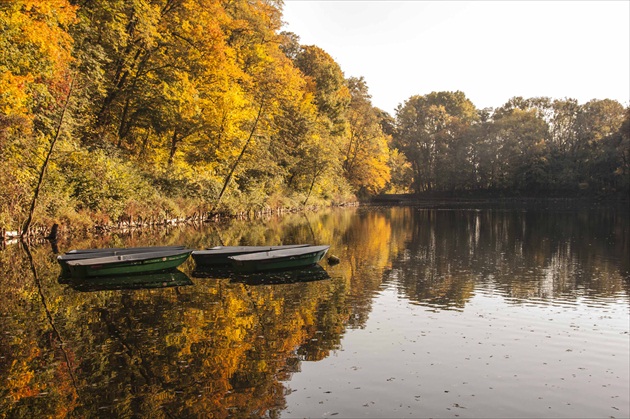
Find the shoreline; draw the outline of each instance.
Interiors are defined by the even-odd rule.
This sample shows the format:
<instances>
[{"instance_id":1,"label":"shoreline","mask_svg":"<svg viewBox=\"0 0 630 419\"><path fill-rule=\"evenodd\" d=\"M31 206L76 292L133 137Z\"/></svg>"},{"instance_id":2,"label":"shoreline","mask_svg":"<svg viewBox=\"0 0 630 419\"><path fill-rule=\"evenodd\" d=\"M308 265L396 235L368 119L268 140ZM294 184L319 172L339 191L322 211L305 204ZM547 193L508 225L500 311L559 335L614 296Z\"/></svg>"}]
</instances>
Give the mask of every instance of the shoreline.
<instances>
[{"instance_id":1,"label":"shoreline","mask_svg":"<svg viewBox=\"0 0 630 419\"><path fill-rule=\"evenodd\" d=\"M324 208L370 206L411 206L424 209L464 209L475 210L488 209L563 210L611 208L623 212L630 212L630 199L626 196L605 196L558 194L557 196L507 195L488 193L478 193L464 192L457 196L453 193L434 193L415 194L385 194L372 197L368 199L340 204L331 205ZM161 219L123 216L116 222L105 224L96 222L91 227L75 229L68 225L59 225L60 235L70 236L85 234L99 235L117 232L125 232L167 228L176 226L227 222L231 220L256 219L267 216L279 216L308 211L317 211L325 207L309 206L301 208L282 208L243 212L231 215L216 213L197 213L190 216L176 217ZM51 229L36 223L23 239L29 241L45 241ZM22 239L17 231L1 230L0 243L9 244Z\"/></svg>"},{"instance_id":2,"label":"shoreline","mask_svg":"<svg viewBox=\"0 0 630 419\"><path fill-rule=\"evenodd\" d=\"M555 209L598 208L607 207L630 211L630 199L626 196L608 196L604 197L592 196L573 196L562 194L555 196L542 195L538 196L532 195L505 195L482 193L478 194L472 193L463 193L459 196L449 193L428 193L423 194L395 194L381 195L374 197L364 203L370 205L398 205L420 207L430 209L443 209L447 208L468 209L515 208L548 210Z\"/></svg>"}]
</instances>

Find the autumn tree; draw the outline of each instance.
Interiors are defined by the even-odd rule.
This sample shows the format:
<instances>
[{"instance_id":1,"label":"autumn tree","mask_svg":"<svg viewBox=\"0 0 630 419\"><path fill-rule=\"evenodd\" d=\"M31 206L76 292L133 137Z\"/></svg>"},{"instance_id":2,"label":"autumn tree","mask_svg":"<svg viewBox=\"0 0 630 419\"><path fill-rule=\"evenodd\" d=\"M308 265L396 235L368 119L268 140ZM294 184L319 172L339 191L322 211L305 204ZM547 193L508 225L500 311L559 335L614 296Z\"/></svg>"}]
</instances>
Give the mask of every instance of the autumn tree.
<instances>
[{"instance_id":1,"label":"autumn tree","mask_svg":"<svg viewBox=\"0 0 630 419\"><path fill-rule=\"evenodd\" d=\"M350 94L340 67L325 51L315 46L304 46L299 44L299 38L295 34L283 32L281 49L299 70L305 82L303 89L308 107L301 106L301 115L292 122L301 121L301 129L286 132L292 139L297 155L296 164L290 174L289 184L306 194L302 203L307 203L315 190L318 189L318 194L330 199L336 196L347 195L349 187L347 179L343 174L342 166L344 157L344 137L346 133L346 114L350 100ZM303 133L301 139L297 134Z\"/></svg>"},{"instance_id":2,"label":"autumn tree","mask_svg":"<svg viewBox=\"0 0 630 419\"><path fill-rule=\"evenodd\" d=\"M381 191L390 179L390 171L388 165L389 149L387 139L381 128L380 121L377 111L372 105L366 82L363 78L350 78L347 82L351 95L351 101L347 111L348 131L344 152L343 167L346 176L350 183L360 192L373 194Z\"/></svg>"},{"instance_id":3,"label":"autumn tree","mask_svg":"<svg viewBox=\"0 0 630 419\"><path fill-rule=\"evenodd\" d=\"M0 62L0 159L3 163L0 172L0 182L3 186L0 192L0 224L14 226L25 218L35 190L42 173L42 163L50 153L59 118L70 88L73 41L67 29L75 21L75 8L65 0L56 0L47 2L25 1L1 2L0 7L0 48L2 55Z\"/></svg>"},{"instance_id":4,"label":"autumn tree","mask_svg":"<svg viewBox=\"0 0 630 419\"><path fill-rule=\"evenodd\" d=\"M344 113L351 99L350 93L346 85L345 79L342 70L330 55L320 48L316 46L302 46L298 51L294 60L295 65L300 69L310 83L309 87L314 96L314 100L320 114L325 117L330 121L333 133L340 134L344 131Z\"/></svg>"},{"instance_id":5,"label":"autumn tree","mask_svg":"<svg viewBox=\"0 0 630 419\"><path fill-rule=\"evenodd\" d=\"M422 96L413 96L397 109L395 118L373 107L364 78L346 77L338 63L319 46L301 45L298 35L282 31L282 0L96 0L85 2L74 0L17 0L0 3L0 157L4 163L0 172L0 227L17 231L33 207L36 219L70 224L98 222L110 223L128 215L148 214L157 218L215 211L228 213L285 206L325 204L381 192L447 191L483 189L543 191L563 190L611 193L628 189L624 123L627 112L617 101L595 100L581 106L575 99L528 98L516 97L496 109L477 110L462 92L435 92ZM33 205L40 190L41 205Z\"/></svg>"}]
</instances>

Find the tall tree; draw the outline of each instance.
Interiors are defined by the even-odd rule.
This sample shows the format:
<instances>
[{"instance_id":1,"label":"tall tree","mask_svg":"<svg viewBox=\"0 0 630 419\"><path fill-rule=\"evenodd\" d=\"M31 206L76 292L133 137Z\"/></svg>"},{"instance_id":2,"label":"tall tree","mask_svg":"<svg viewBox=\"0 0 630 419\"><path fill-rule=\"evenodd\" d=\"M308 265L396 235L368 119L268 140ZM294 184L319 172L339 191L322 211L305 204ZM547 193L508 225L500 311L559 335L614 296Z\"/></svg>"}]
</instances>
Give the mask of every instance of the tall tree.
<instances>
[{"instance_id":1,"label":"tall tree","mask_svg":"<svg viewBox=\"0 0 630 419\"><path fill-rule=\"evenodd\" d=\"M522 110L517 108L506 112L501 112L497 118L491 122L484 138L478 145L478 152L481 157L481 161L479 169L484 186L492 189L535 190L542 189L547 183L547 173L546 144L547 126L543 120L538 117L535 110Z\"/></svg>"},{"instance_id":2,"label":"tall tree","mask_svg":"<svg viewBox=\"0 0 630 419\"><path fill-rule=\"evenodd\" d=\"M48 158L55 140L60 134L58 127L60 109L65 109L65 99L70 89L72 39L67 30L75 20L75 8L65 0L53 0L46 2L21 0L0 3L0 50L2 54L0 60L0 159L3 163L0 172L0 224L15 224L28 217L29 206L33 207L33 197L42 186L43 179L42 162Z\"/></svg>"},{"instance_id":3,"label":"tall tree","mask_svg":"<svg viewBox=\"0 0 630 419\"><path fill-rule=\"evenodd\" d=\"M434 92L425 96L413 96L397 109L396 122L396 133L394 145L404 152L412 166L414 174L413 189L417 192L439 189L452 189L456 183L457 173L471 163L467 157L466 131L478 120L478 113L472 102L465 97L464 93L459 92Z\"/></svg>"},{"instance_id":4,"label":"tall tree","mask_svg":"<svg viewBox=\"0 0 630 419\"><path fill-rule=\"evenodd\" d=\"M310 88L314 95L314 100L321 115L326 117L331 123L334 132L341 133L344 128L344 124L343 115L351 99L342 70L330 55L320 48L316 46L302 46L294 60L295 64L309 80L311 84Z\"/></svg>"},{"instance_id":5,"label":"tall tree","mask_svg":"<svg viewBox=\"0 0 630 419\"><path fill-rule=\"evenodd\" d=\"M577 145L574 156L578 166L576 172L580 174L579 181L583 184L588 184L591 189L599 190L612 187L611 178L617 168L610 154L617 154L619 150L613 145L616 141L611 141L611 137L615 137L623 125L628 111L617 101L606 99L604 100L592 100L582 106L576 118L576 129Z\"/></svg>"},{"instance_id":6,"label":"tall tree","mask_svg":"<svg viewBox=\"0 0 630 419\"><path fill-rule=\"evenodd\" d=\"M347 111L348 131L344 153L343 166L346 178L359 192L373 194L381 191L391 178L388 165L389 151L387 139L382 130L377 110L371 105L371 97L368 92L368 87L363 78L350 78L347 82L352 98Z\"/></svg>"}]
</instances>

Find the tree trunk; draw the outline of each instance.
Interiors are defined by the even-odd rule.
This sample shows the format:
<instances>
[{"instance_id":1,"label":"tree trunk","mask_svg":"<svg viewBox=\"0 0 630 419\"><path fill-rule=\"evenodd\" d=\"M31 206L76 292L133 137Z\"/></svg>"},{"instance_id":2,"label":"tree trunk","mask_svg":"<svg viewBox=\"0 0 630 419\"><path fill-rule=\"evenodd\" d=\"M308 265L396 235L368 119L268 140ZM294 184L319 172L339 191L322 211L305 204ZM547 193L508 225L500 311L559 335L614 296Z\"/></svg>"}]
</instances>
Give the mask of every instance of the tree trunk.
<instances>
[{"instance_id":1,"label":"tree trunk","mask_svg":"<svg viewBox=\"0 0 630 419\"><path fill-rule=\"evenodd\" d=\"M62 125L74 86L74 76L71 81L69 89L55 132L55 134L50 144L50 146L40 171L38 180L31 203L27 219L24 224L22 230L22 240L26 235L30 226L37 201L48 165L56 143L60 135Z\"/></svg>"},{"instance_id":2,"label":"tree trunk","mask_svg":"<svg viewBox=\"0 0 630 419\"><path fill-rule=\"evenodd\" d=\"M313 173L313 178L306 198L303 204L305 207L311 194L315 184L318 177L323 173L324 169L323 167L320 167L320 169L316 169L314 175Z\"/></svg>"},{"instance_id":3,"label":"tree trunk","mask_svg":"<svg viewBox=\"0 0 630 419\"><path fill-rule=\"evenodd\" d=\"M177 145L180 139L177 138L177 129L175 129L171 140L171 144L169 156L167 164L169 168L172 165L176 151Z\"/></svg>"},{"instance_id":4,"label":"tree trunk","mask_svg":"<svg viewBox=\"0 0 630 419\"><path fill-rule=\"evenodd\" d=\"M249 136L238 157L227 176L225 180L221 191L219 195L215 204L215 208L219 203L226 190L229 183L235 171L247 149L252 139L254 134L264 106L264 101L262 101L255 121Z\"/></svg>"}]
</instances>

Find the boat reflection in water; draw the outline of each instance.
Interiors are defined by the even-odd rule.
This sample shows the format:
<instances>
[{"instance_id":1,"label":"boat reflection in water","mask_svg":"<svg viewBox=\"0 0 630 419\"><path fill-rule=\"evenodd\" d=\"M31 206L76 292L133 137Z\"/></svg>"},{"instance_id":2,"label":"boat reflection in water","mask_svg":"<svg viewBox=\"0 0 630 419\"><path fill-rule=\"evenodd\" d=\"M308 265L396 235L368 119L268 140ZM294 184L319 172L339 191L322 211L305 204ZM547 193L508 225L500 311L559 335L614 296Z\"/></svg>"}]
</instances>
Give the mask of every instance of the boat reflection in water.
<instances>
[{"instance_id":1,"label":"boat reflection in water","mask_svg":"<svg viewBox=\"0 0 630 419\"><path fill-rule=\"evenodd\" d=\"M78 291L86 292L112 290L139 289L148 289L173 287L193 285L192 281L185 273L178 270L148 274L124 275L119 275L108 277L98 277L86 279L72 279L68 283L70 287Z\"/></svg>"},{"instance_id":2,"label":"boat reflection in water","mask_svg":"<svg viewBox=\"0 0 630 419\"><path fill-rule=\"evenodd\" d=\"M326 280L331 278L326 270L321 265L315 265L305 268L289 270L247 274L235 273L231 274L231 282L236 283L242 283L250 285L262 285L285 284L299 283Z\"/></svg>"}]
</instances>

